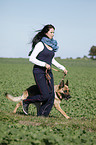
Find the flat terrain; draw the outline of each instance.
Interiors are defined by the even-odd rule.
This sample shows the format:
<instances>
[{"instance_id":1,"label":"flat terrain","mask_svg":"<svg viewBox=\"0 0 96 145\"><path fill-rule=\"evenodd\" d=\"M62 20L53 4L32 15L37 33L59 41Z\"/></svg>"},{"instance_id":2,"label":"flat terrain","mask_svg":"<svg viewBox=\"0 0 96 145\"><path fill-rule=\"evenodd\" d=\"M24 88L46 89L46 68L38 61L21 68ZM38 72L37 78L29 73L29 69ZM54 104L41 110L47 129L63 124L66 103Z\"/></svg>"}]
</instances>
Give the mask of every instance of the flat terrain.
<instances>
[{"instance_id":1,"label":"flat terrain","mask_svg":"<svg viewBox=\"0 0 96 145\"><path fill-rule=\"evenodd\" d=\"M69 59L61 59L57 58L58 62L64 65L68 70L68 74L65 78L65 83L68 78L69 82L70 93L72 98L67 101L63 100L61 104L61 108L73 119L69 120L65 118L53 107L51 112L50 117L46 118L42 117L36 117L36 109L34 105L29 105L29 115L27 116L23 114L22 106L18 109L16 114L13 114L13 111L16 104L15 102L12 102L5 97L5 93L7 92L15 96L21 95L24 90L28 87L35 83L32 73L32 69L33 65L27 59L19 58L18 59L14 58L0 58L0 115L0 145L38 145L78 145L82 144L89 145L96 145L96 60L92 60L88 59L87 60L81 59L75 59L77 60ZM57 72L53 71L55 84L59 84L60 80L64 77L62 72Z\"/></svg>"}]
</instances>

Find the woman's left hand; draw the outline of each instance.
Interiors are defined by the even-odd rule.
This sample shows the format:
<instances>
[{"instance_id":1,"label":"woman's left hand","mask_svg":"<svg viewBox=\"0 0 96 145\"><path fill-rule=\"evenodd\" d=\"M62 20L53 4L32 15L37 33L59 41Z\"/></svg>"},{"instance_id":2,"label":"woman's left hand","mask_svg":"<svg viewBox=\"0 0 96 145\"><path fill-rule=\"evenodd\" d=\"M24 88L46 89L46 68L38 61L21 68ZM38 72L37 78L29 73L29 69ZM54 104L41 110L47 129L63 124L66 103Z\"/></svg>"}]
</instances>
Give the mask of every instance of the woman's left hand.
<instances>
[{"instance_id":1,"label":"woman's left hand","mask_svg":"<svg viewBox=\"0 0 96 145\"><path fill-rule=\"evenodd\" d=\"M68 72L65 68L64 70L64 74L66 74L67 76L67 72Z\"/></svg>"}]
</instances>

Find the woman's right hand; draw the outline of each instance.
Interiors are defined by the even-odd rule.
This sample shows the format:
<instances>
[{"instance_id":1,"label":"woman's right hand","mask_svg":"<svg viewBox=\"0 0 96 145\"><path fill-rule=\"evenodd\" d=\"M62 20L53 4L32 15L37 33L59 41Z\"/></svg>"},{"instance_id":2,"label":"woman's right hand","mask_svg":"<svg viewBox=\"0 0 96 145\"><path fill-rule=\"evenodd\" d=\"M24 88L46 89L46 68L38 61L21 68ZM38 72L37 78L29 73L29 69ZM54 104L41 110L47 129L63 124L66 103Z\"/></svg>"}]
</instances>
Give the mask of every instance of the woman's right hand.
<instances>
[{"instance_id":1,"label":"woman's right hand","mask_svg":"<svg viewBox=\"0 0 96 145\"><path fill-rule=\"evenodd\" d=\"M50 70L51 68L51 66L50 65L46 63L45 65L46 69Z\"/></svg>"}]
</instances>

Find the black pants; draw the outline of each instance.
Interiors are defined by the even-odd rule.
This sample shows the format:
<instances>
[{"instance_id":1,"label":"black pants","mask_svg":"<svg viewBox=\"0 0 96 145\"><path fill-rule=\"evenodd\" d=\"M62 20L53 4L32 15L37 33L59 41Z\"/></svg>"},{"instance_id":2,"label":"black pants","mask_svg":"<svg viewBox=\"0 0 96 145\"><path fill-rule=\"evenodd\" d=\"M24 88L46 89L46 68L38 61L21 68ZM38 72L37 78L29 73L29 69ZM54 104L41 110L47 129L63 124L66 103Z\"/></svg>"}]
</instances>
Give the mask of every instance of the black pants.
<instances>
[{"instance_id":1,"label":"black pants","mask_svg":"<svg viewBox=\"0 0 96 145\"><path fill-rule=\"evenodd\" d=\"M33 73L34 75L35 80L38 87L40 91L41 95L31 96L33 97L29 96L27 98L26 103L28 104L36 102L43 102L37 115L38 116L48 116L51 110L54 103L54 83L53 76L52 72L49 72L49 74L51 78L50 82L46 80L46 78L45 73Z\"/></svg>"}]
</instances>

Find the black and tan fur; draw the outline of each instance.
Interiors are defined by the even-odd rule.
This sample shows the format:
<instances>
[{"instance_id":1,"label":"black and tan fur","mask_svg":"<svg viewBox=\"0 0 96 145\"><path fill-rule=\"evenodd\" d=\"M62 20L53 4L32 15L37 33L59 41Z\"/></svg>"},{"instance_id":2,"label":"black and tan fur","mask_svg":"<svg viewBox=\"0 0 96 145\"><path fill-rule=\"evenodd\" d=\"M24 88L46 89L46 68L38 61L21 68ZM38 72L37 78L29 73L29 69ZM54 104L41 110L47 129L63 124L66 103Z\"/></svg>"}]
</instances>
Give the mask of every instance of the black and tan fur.
<instances>
[{"instance_id":1,"label":"black and tan fur","mask_svg":"<svg viewBox=\"0 0 96 145\"><path fill-rule=\"evenodd\" d=\"M63 81L62 79L59 85L55 85L54 88L55 93L54 106L60 113L68 119L71 118L61 109L60 104L63 98L66 100L67 100L71 97L69 93L68 83L68 79L65 85L64 83L64 79ZM22 100L26 99L28 95L29 97L30 95L33 96L40 93L36 85L34 85L28 88L23 92L22 96L17 97L13 97L12 95L6 93L6 97L10 100L16 102L18 102L13 112L13 113L17 113L16 112L20 105L21 107L22 103ZM37 103L33 103L37 108L37 113L39 109L41 104L40 102L35 102Z\"/></svg>"}]
</instances>

